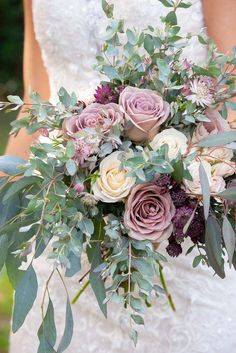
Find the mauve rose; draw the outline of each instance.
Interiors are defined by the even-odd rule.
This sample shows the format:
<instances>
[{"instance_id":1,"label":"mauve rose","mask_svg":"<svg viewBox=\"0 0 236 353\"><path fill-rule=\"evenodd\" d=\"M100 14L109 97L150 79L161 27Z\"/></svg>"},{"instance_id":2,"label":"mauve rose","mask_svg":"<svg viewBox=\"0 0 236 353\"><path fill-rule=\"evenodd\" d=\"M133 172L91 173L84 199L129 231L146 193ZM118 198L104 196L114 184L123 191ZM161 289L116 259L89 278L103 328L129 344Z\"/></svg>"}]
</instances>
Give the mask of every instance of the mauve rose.
<instances>
[{"instance_id":1,"label":"mauve rose","mask_svg":"<svg viewBox=\"0 0 236 353\"><path fill-rule=\"evenodd\" d=\"M155 243L159 243L168 238L171 234L173 230L172 219L175 213L175 209L169 193L161 193L163 190L154 183L145 183L136 185L132 190L125 204L124 224L129 230L129 237L139 240L149 240Z\"/></svg>"},{"instance_id":2,"label":"mauve rose","mask_svg":"<svg viewBox=\"0 0 236 353\"><path fill-rule=\"evenodd\" d=\"M211 121L207 122L202 122L198 124L193 134L192 141L193 143L197 143L202 139L210 135L216 134L220 132L225 132L230 131L230 127L228 123L220 114L217 110L215 110L208 108L205 112L206 117Z\"/></svg>"},{"instance_id":3,"label":"mauve rose","mask_svg":"<svg viewBox=\"0 0 236 353\"><path fill-rule=\"evenodd\" d=\"M127 128L126 134L132 141L137 142L141 142L147 140L151 140L156 135L159 130L160 125L164 123L167 119L169 115L170 109L169 104L160 96L155 92L151 90L147 89L141 89L134 87L127 86L122 92L120 96L119 103L123 112L125 113L125 119L127 123L132 123L132 126Z\"/></svg>"},{"instance_id":4,"label":"mauve rose","mask_svg":"<svg viewBox=\"0 0 236 353\"><path fill-rule=\"evenodd\" d=\"M64 121L63 128L66 134L70 136L75 136L76 133L86 128L95 128L96 126L100 126L104 134L108 133L112 126L118 123L123 123L123 114L120 110L119 105L114 103L102 104L96 103L92 103L85 108L79 115L75 115L69 118Z\"/></svg>"}]
</instances>

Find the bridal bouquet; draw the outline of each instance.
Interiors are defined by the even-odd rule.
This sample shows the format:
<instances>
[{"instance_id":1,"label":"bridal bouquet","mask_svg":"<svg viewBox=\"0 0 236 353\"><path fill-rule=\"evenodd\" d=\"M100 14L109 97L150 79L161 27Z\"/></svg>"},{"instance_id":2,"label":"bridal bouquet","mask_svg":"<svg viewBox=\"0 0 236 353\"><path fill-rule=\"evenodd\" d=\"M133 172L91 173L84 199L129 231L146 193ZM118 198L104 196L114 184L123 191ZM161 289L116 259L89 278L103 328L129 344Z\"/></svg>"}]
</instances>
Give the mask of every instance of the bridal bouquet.
<instances>
[{"instance_id":1,"label":"bridal bouquet","mask_svg":"<svg viewBox=\"0 0 236 353\"><path fill-rule=\"evenodd\" d=\"M218 53L213 42L203 34L182 36L177 22L176 11L191 6L183 1L160 0L170 11L162 20L163 28L154 28L150 26L141 32L125 28L123 21L113 18L113 7L103 0L103 8L110 21L96 68L101 72L102 81L94 93L94 100L87 105L61 87L58 93L59 102L55 105L42 101L37 93L31 93L31 103L27 104L16 96L8 96L8 102L1 102L1 108L14 109L25 107L25 117L12 122L12 134L17 134L22 127L30 134L40 132L44 137L31 146L28 162L13 156L1 156L0 161L0 170L6 174L0 181L1 210L0 219L0 266L5 263L9 277L15 289L15 300L13 316L13 332L17 331L22 325L36 298L38 284L33 261L40 256L43 262L46 255L55 265L49 274L42 303L42 324L38 332L40 344L38 352L63 352L68 346L72 337L73 325L71 302L75 303L87 286L91 285L103 314L107 316L107 302L113 301L124 306L130 326L129 334L136 344L137 338L136 325L144 324L143 316L145 307L151 306L153 298L166 295L174 311L174 303L166 285L163 269L168 258L180 256L183 244L187 238L193 242L186 255L196 248L199 254L194 258L193 267L201 263L211 267L219 277L224 278L226 264L236 267L235 208L236 199L235 152L236 131L231 128L227 121L227 108L236 109L236 104L229 99L236 95L234 68L236 64L236 49L228 56ZM50 298L50 279L57 274L64 284L64 276L71 277L81 272L77 297L67 299L65 332L57 349L55 348L56 332L53 303ZM203 67L184 58L184 50L193 38L208 48L208 56ZM86 255L88 260L85 269L81 264L81 259Z\"/></svg>"}]
</instances>

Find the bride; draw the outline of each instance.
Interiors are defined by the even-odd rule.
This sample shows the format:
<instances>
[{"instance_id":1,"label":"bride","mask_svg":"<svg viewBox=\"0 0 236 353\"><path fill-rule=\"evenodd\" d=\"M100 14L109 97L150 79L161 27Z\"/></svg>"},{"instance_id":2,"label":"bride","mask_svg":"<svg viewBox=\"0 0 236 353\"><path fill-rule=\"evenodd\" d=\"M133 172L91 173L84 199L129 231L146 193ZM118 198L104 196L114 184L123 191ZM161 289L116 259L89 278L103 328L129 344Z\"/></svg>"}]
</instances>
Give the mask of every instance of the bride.
<instances>
[{"instance_id":1,"label":"bride","mask_svg":"<svg viewBox=\"0 0 236 353\"><path fill-rule=\"evenodd\" d=\"M180 256L172 263L171 258L166 268L166 278L177 309L176 313L172 312L165 301L156 303L153 308L148 310L145 329L140 331L138 347L135 349L126 334L125 324L121 321L122 315L117 307L112 305L109 319L105 320L100 313L91 291L87 290L74 306L75 333L71 345L66 353L120 353L124 352L153 353L234 353L236 345L236 275L234 271L228 272L225 280L214 277L212 271L204 267L191 270L194 253L187 256ZM99 81L99 76L92 69L106 26L106 18L102 10L101 0L24 0L25 18L24 67L25 100L29 101L27 94L29 87L39 92L44 100L54 100L59 86L64 86L67 90L76 92L81 100L87 101L91 100L93 91ZM209 34L216 42L220 51L228 51L236 42L236 20L236 0L192 0L193 6L186 10L179 10L178 16L180 24L184 32L198 32L206 26ZM38 298L22 329L11 337L10 353L36 353L38 344L37 331L41 320L40 305L48 271L48 263L40 261L36 265L40 286ZM156 0L109 0L115 4L115 16L124 18L129 27L143 28L147 25L159 25L161 15L165 14L166 9ZM63 333L65 299L60 280L54 277L51 286L52 299L56 306L58 337ZM7 149L7 154L18 155L27 158L29 148L33 137L27 136L23 130L16 138L11 137ZM185 55L191 60L201 62L205 61L206 53L199 43L192 41ZM78 290L78 278L66 280L72 298Z\"/></svg>"}]
</instances>

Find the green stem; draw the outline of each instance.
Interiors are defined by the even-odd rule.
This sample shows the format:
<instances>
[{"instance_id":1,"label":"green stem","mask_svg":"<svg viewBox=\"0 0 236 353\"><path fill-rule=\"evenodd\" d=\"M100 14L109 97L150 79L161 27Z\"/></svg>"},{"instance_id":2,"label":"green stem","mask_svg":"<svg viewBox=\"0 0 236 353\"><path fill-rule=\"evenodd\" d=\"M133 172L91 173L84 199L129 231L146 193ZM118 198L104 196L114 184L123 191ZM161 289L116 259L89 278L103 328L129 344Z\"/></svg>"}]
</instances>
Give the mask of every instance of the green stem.
<instances>
[{"instance_id":1,"label":"green stem","mask_svg":"<svg viewBox=\"0 0 236 353\"><path fill-rule=\"evenodd\" d=\"M163 268L159 262L159 271L161 283L162 285L166 295L169 303L173 311L176 311L175 305L171 296L171 295L168 290L164 276L163 272Z\"/></svg>"},{"instance_id":2,"label":"green stem","mask_svg":"<svg viewBox=\"0 0 236 353\"><path fill-rule=\"evenodd\" d=\"M75 296L71 302L71 304L75 304L81 295L83 293L90 283L90 280L87 280L85 283Z\"/></svg>"}]
</instances>

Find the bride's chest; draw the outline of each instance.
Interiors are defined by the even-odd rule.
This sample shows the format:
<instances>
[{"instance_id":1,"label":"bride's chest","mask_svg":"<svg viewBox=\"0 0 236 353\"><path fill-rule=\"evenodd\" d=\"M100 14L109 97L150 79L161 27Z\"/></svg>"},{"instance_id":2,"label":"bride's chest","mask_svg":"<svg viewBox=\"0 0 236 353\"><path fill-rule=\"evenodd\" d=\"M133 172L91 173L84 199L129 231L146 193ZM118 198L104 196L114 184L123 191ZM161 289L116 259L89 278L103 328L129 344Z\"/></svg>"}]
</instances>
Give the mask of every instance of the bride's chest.
<instances>
[{"instance_id":1,"label":"bride's chest","mask_svg":"<svg viewBox=\"0 0 236 353\"><path fill-rule=\"evenodd\" d=\"M39 40L41 45L46 46L48 51L52 51L54 55L64 53L64 56L73 55L77 56L82 51L92 55L96 54L103 39L107 23L106 17L102 9L102 0L33 0L33 10L36 35ZM116 18L123 18L127 26L132 27L143 28L147 25L158 25L160 21L160 16L165 14L167 10L162 5L158 0L109 0L109 2L114 4ZM203 26L200 0L191 0L195 4L191 10L187 9L188 15L188 22L185 16L180 13L179 19L184 31L186 32L198 30Z\"/></svg>"}]
</instances>

